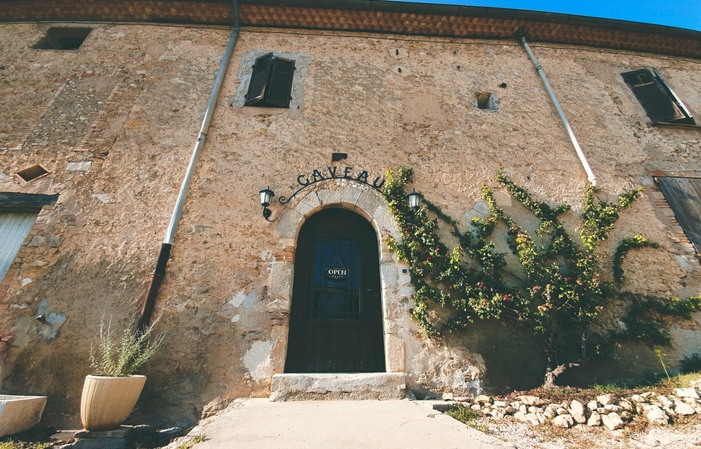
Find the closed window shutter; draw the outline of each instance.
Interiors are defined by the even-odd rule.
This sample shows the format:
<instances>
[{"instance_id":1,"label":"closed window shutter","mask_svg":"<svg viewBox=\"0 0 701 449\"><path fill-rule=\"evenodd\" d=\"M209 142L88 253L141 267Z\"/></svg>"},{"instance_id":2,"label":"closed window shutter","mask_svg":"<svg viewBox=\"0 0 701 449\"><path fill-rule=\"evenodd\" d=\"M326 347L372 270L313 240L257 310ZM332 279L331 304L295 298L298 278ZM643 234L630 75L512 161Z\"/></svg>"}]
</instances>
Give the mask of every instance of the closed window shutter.
<instances>
[{"instance_id":1,"label":"closed window shutter","mask_svg":"<svg viewBox=\"0 0 701 449\"><path fill-rule=\"evenodd\" d=\"M670 95L660 81L648 69L644 69L622 74L623 79L629 86L645 110L647 114L653 121L660 122L671 122L685 119L686 117L675 103Z\"/></svg>"},{"instance_id":2,"label":"closed window shutter","mask_svg":"<svg viewBox=\"0 0 701 449\"><path fill-rule=\"evenodd\" d=\"M697 253L701 253L701 179L695 178L663 177L659 177L658 182L661 190L667 202L673 211L677 220L687 236L694 246Z\"/></svg>"},{"instance_id":3,"label":"closed window shutter","mask_svg":"<svg viewBox=\"0 0 701 449\"><path fill-rule=\"evenodd\" d=\"M274 58L270 77L269 90L267 93L267 102L270 106L277 107L288 108L291 97L292 84L294 75L295 65L294 61L280 58Z\"/></svg>"},{"instance_id":4,"label":"closed window shutter","mask_svg":"<svg viewBox=\"0 0 701 449\"><path fill-rule=\"evenodd\" d=\"M257 58L254 66L245 103L246 106L258 104L264 102L266 91L266 87L269 83L269 75L273 58L273 53L269 53L265 55Z\"/></svg>"}]
</instances>

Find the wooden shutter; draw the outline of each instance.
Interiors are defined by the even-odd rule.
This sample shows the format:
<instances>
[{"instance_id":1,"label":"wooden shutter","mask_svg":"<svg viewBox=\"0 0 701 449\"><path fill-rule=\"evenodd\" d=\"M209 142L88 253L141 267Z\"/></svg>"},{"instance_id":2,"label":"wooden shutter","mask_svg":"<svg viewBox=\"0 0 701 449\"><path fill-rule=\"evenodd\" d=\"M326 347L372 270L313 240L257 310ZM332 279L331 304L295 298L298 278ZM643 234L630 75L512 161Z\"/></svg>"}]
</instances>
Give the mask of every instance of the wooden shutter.
<instances>
[{"instance_id":1,"label":"wooden shutter","mask_svg":"<svg viewBox=\"0 0 701 449\"><path fill-rule=\"evenodd\" d=\"M701 253L701 179L694 178L658 177L658 182L662 192L673 211L677 220L687 236L694 246L697 253Z\"/></svg>"},{"instance_id":2,"label":"wooden shutter","mask_svg":"<svg viewBox=\"0 0 701 449\"><path fill-rule=\"evenodd\" d=\"M295 61L279 58L275 58L273 62L267 99L268 106L277 107L288 108L291 97L292 84L294 75L295 65Z\"/></svg>"},{"instance_id":3,"label":"wooden shutter","mask_svg":"<svg viewBox=\"0 0 701 449\"><path fill-rule=\"evenodd\" d=\"M0 283L13 261L23 242L30 230L37 216L37 212L0 212Z\"/></svg>"},{"instance_id":4,"label":"wooden shutter","mask_svg":"<svg viewBox=\"0 0 701 449\"><path fill-rule=\"evenodd\" d=\"M629 86L645 110L647 114L653 121L660 122L670 122L687 119L680 109L675 103L673 98L659 79L655 76L647 69L635 70L637 71L623 73L621 74L624 80Z\"/></svg>"},{"instance_id":5,"label":"wooden shutter","mask_svg":"<svg viewBox=\"0 0 701 449\"><path fill-rule=\"evenodd\" d=\"M295 66L295 61L276 57L271 52L256 59L252 74L247 96L246 97L245 106L255 106L288 108L291 97L291 92Z\"/></svg>"},{"instance_id":6,"label":"wooden shutter","mask_svg":"<svg viewBox=\"0 0 701 449\"><path fill-rule=\"evenodd\" d=\"M256 59L253 70L245 103L246 106L253 105L259 105L259 103L264 102L264 98L266 93L266 88L268 84L269 74L271 67L271 63L274 57L271 52Z\"/></svg>"}]
</instances>

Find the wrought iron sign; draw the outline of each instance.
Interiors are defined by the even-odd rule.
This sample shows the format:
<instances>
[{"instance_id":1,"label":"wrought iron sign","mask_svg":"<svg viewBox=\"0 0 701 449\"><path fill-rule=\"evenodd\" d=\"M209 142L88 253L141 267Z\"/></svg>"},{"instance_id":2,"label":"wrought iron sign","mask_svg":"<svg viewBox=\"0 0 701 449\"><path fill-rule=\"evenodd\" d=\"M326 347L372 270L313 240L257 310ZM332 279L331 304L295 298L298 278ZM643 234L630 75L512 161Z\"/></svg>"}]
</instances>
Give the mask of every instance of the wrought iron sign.
<instances>
[{"instance_id":1,"label":"wrought iron sign","mask_svg":"<svg viewBox=\"0 0 701 449\"><path fill-rule=\"evenodd\" d=\"M371 177L368 171L364 170L356 170L352 167L348 166L341 168L337 166L329 166L324 170L315 169L310 173L306 173L300 174L297 178L297 182L301 187L289 197L279 196L279 203L285 205L301 191L307 187L320 182L336 179L343 179L367 185L377 190L381 189L385 182L384 177L380 176L375 177L373 181L369 182Z\"/></svg>"}]
</instances>

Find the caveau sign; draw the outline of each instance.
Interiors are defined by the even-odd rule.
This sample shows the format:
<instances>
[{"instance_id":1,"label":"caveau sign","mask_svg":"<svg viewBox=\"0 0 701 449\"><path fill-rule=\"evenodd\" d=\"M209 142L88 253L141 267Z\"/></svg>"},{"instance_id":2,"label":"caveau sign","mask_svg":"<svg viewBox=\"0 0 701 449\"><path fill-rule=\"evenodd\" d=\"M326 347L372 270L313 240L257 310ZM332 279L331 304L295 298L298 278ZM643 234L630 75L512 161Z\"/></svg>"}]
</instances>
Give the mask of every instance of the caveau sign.
<instances>
[{"instance_id":1,"label":"caveau sign","mask_svg":"<svg viewBox=\"0 0 701 449\"><path fill-rule=\"evenodd\" d=\"M365 170L354 170L353 167L347 166L342 169L336 166L329 166L324 170L315 169L309 174L301 174L296 178L299 185L304 187L323 180L332 179L348 179L369 185L376 189L380 189L384 185L385 179L380 176L375 177L371 184L370 180L370 174Z\"/></svg>"},{"instance_id":2,"label":"caveau sign","mask_svg":"<svg viewBox=\"0 0 701 449\"><path fill-rule=\"evenodd\" d=\"M293 193L290 197L280 196L277 200L282 204L286 204L302 190L309 186L319 182L335 179L343 179L364 184L369 186L377 190L381 189L385 182L384 176L372 177L367 170L358 169L348 166L342 168L337 166L328 166L324 169L315 169L309 173L304 173L297 176L296 180L300 187L298 190Z\"/></svg>"}]
</instances>

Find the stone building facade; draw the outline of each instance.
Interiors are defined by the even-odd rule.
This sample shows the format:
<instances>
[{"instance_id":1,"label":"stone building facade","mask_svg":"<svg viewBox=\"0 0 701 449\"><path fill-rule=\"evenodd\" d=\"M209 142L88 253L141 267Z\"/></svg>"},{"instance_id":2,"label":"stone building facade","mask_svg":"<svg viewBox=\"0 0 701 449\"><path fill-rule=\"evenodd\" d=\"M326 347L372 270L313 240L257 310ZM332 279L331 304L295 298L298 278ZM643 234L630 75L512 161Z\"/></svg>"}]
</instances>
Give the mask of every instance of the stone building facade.
<instances>
[{"instance_id":1,"label":"stone building facade","mask_svg":"<svg viewBox=\"0 0 701 449\"><path fill-rule=\"evenodd\" d=\"M387 250L383 237L400 235L377 188L387 168L413 167L415 188L462 223L480 207L480 183L492 185L499 166L537 197L552 203L569 202L577 212L588 177L532 63L514 34L526 34L596 175L601 199L611 200L632 187L645 186L644 195L622 217L615 237L603 249L609 261L619 239L639 232L664 247L631 252L626 262L626 288L635 292L684 297L699 293L701 274L697 254L653 178L661 176L695 178L701 174L701 133L696 125L655 124L620 74L654 67L692 114L701 108L701 33L658 27L509 11L508 17L477 8L448 10L433 6L361 1L341 9L325 1L315 6L240 4L240 29L178 226L154 311L158 329L167 333L167 347L146 366L149 379L136 416L187 423L237 397L269 397L274 374L285 373L295 273L301 270L298 242L305 223L318 213L342 208L364 218L371 227L377 244L379 320L383 373L370 382L404 385L418 397L450 390L460 394L535 385L543 373L531 360L541 356L526 337L496 323L477 323L473 330L441 340L426 339L410 317L412 286L404 264ZM89 7L88 2L47 2L58 6L39 8L36 1L5 1L0 11L0 191L16 199L15 208L0 209L8 217L33 198L45 199L20 247L0 284L0 388L5 393L49 395L45 422L57 425L75 424L83 377L89 373L88 352L103 317L122 327L141 309L231 31L231 4L212 2L108 2L104 8ZM289 108L244 106L256 58L269 53L296 62ZM670 324L675 344L666 350L671 366L700 351L699 317ZM620 376L636 376L657 366L650 348L632 346L621 353ZM66 27L91 29L76 50L34 48ZM258 191L268 187L275 192L269 221L262 217ZM527 215L506 193L496 189L498 203L518 217Z\"/></svg>"}]
</instances>

